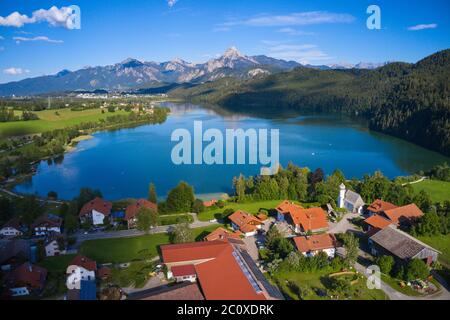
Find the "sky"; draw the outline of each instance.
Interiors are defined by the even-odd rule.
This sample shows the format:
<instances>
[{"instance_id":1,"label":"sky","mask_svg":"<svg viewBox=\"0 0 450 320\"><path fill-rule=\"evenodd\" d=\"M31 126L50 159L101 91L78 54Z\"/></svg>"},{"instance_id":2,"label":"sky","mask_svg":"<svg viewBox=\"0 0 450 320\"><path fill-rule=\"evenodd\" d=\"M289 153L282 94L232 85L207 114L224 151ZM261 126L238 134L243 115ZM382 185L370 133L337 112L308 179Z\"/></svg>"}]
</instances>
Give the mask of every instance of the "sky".
<instances>
[{"instance_id":1,"label":"sky","mask_svg":"<svg viewBox=\"0 0 450 320\"><path fill-rule=\"evenodd\" d=\"M37 0L0 0L0 83L20 80L25 78L57 73L63 69L76 70L84 67L114 64L131 57L145 61L166 61L178 58L191 62L204 62L221 54L229 47L234 46L247 55L263 54L274 57L313 65L345 63L397 61L415 62L437 51L449 48L450 34L450 0L401 0L391 1L341 0L337 1L313 0L137 0L130 1L116 0L41 1ZM375 4L381 9L381 29L369 30L366 23L370 15L367 11L368 7ZM81 28L72 28L72 11L67 8L72 5L79 6L81 14Z\"/></svg>"}]
</instances>

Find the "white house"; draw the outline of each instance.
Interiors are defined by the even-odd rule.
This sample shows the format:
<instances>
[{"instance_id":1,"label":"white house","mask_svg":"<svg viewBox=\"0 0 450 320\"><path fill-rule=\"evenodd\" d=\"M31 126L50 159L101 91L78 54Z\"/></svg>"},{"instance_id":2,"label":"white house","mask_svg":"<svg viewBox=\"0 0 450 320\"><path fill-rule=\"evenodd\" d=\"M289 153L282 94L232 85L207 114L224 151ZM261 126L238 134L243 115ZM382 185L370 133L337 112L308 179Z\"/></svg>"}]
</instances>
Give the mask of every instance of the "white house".
<instances>
[{"instance_id":1,"label":"white house","mask_svg":"<svg viewBox=\"0 0 450 320\"><path fill-rule=\"evenodd\" d=\"M61 250L60 246L57 239L53 238L54 239L49 239L45 244L45 248L46 256L49 257L58 256L64 254L65 254L65 250Z\"/></svg>"},{"instance_id":2,"label":"white house","mask_svg":"<svg viewBox=\"0 0 450 320\"><path fill-rule=\"evenodd\" d=\"M57 234L61 234L62 219L59 217L54 215L48 214L47 214L40 217L33 223L32 227L33 231L36 236L47 236Z\"/></svg>"},{"instance_id":3,"label":"white house","mask_svg":"<svg viewBox=\"0 0 450 320\"><path fill-rule=\"evenodd\" d=\"M72 261L69 265L66 271L67 276L66 285L69 290L81 290L81 281L92 281L96 279L97 266L96 262L86 257L79 255L77 255Z\"/></svg>"},{"instance_id":4,"label":"white house","mask_svg":"<svg viewBox=\"0 0 450 320\"><path fill-rule=\"evenodd\" d=\"M0 230L0 235L6 237L15 237L23 235L23 232L19 229L21 229L20 223L18 219L12 219L6 223Z\"/></svg>"},{"instance_id":5,"label":"white house","mask_svg":"<svg viewBox=\"0 0 450 320\"><path fill-rule=\"evenodd\" d=\"M339 208L348 210L349 212L362 214L363 212L364 206L365 204L361 196L357 193L351 190L347 190L345 185L341 183L338 201L338 206Z\"/></svg>"},{"instance_id":6,"label":"white house","mask_svg":"<svg viewBox=\"0 0 450 320\"><path fill-rule=\"evenodd\" d=\"M299 252L301 252L304 256L308 257L312 257L322 252L326 253L329 258L334 258L336 253L337 241L333 234L328 234L324 233L326 234L321 234L309 236L305 236L295 237L294 240L296 246Z\"/></svg>"},{"instance_id":7,"label":"white house","mask_svg":"<svg viewBox=\"0 0 450 320\"><path fill-rule=\"evenodd\" d=\"M105 219L111 215L112 203L97 197L93 200L85 204L82 208L79 215L80 220L82 223L91 222L94 226L103 225L106 223Z\"/></svg>"}]
</instances>

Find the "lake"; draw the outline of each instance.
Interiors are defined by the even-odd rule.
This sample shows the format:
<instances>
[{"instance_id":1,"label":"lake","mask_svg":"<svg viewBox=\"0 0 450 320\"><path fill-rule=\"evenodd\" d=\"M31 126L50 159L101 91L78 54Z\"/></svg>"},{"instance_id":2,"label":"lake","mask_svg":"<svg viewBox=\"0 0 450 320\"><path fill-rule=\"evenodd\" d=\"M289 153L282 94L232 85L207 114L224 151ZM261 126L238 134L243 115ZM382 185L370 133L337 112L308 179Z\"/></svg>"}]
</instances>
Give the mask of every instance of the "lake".
<instances>
[{"instance_id":1,"label":"lake","mask_svg":"<svg viewBox=\"0 0 450 320\"><path fill-rule=\"evenodd\" d=\"M390 178L428 169L435 164L450 160L436 153L398 139L370 131L362 123L345 117L327 116L274 115L269 118L230 114L219 109L204 108L187 104L164 103L173 111L163 125L147 125L134 128L94 133L93 139L80 142L75 151L66 154L63 160L52 162L42 161L38 166L36 175L20 185L16 186L15 190L22 193L36 193L43 196L54 189L62 199L72 199L83 186L101 190L105 198L112 200L128 198L147 197L149 182L155 183L159 197L163 196L181 180L185 181L193 185L197 195L232 192L232 178L242 173L246 175L257 175L260 170L260 165L174 165L171 160L171 152L176 143L170 141L173 130L180 128L189 129L192 133L194 121L202 121L204 129L217 128L223 132L227 129L280 129L280 163L285 166L291 161L300 166L307 166L313 170L320 167L328 174L339 168L344 172L347 178L356 177L360 178L365 174L380 170Z\"/></svg>"}]
</instances>

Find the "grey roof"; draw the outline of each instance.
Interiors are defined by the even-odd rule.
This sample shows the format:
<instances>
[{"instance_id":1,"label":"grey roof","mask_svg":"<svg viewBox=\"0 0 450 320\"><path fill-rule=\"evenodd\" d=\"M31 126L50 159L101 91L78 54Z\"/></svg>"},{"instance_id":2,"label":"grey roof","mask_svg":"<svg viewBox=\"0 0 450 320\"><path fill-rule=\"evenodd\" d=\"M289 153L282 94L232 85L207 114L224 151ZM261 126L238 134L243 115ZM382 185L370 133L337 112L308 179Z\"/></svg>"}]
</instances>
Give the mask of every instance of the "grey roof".
<instances>
[{"instance_id":1,"label":"grey roof","mask_svg":"<svg viewBox=\"0 0 450 320\"><path fill-rule=\"evenodd\" d=\"M411 259L418 255L421 251L427 248L438 253L440 253L439 251L429 246L409 235L404 232L397 229L393 226L390 226L378 232L370 238L372 241L385 249L394 255L401 259Z\"/></svg>"},{"instance_id":2,"label":"grey roof","mask_svg":"<svg viewBox=\"0 0 450 320\"><path fill-rule=\"evenodd\" d=\"M13 257L21 257L29 260L30 254L30 246L27 240L18 239L16 240L6 240L0 242L0 264L8 260Z\"/></svg>"},{"instance_id":3,"label":"grey roof","mask_svg":"<svg viewBox=\"0 0 450 320\"><path fill-rule=\"evenodd\" d=\"M345 200L349 202L355 206L359 205L360 206L361 206L365 204L361 196L357 193L351 190L347 190L346 194L345 195Z\"/></svg>"}]
</instances>

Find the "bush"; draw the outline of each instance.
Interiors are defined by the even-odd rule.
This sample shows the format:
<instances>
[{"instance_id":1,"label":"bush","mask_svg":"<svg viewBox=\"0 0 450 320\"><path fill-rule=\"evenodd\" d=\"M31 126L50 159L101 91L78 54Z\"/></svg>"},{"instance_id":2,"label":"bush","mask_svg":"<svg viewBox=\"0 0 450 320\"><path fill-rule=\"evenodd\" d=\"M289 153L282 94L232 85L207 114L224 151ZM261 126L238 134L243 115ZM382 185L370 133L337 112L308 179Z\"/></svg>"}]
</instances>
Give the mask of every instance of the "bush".
<instances>
[{"instance_id":1,"label":"bush","mask_svg":"<svg viewBox=\"0 0 450 320\"><path fill-rule=\"evenodd\" d=\"M383 256L379 258L378 258L376 262L380 268L381 272L387 275L389 275L391 272L394 266L395 262L394 258L391 256Z\"/></svg>"},{"instance_id":2,"label":"bush","mask_svg":"<svg viewBox=\"0 0 450 320\"><path fill-rule=\"evenodd\" d=\"M427 265L422 260L414 259L413 260L409 262L405 269L404 280L409 281L426 279L429 275L429 269Z\"/></svg>"}]
</instances>

